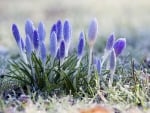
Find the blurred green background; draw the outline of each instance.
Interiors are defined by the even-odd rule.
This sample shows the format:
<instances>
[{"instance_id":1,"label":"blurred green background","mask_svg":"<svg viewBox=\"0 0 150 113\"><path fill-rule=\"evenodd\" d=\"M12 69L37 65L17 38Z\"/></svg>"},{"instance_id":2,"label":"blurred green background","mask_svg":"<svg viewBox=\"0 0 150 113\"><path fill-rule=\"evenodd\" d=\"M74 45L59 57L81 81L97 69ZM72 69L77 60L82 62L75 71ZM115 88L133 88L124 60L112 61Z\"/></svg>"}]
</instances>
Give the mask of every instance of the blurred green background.
<instances>
[{"instance_id":1,"label":"blurred green background","mask_svg":"<svg viewBox=\"0 0 150 113\"><path fill-rule=\"evenodd\" d=\"M69 19L72 25L73 33L73 39L78 38L80 31L84 31L87 35L87 27L90 21L94 17L98 18L99 25L99 38L97 42L97 46L102 45L104 41L101 42L101 38L106 38L113 32L115 32L116 38L123 37L127 38L127 41L129 46L127 50L131 52L134 51L130 49L136 49L135 51L137 55L144 55L149 53L150 47L150 1L148 0L0 0L0 45L9 48L17 48L11 32L11 27L12 23L16 23L19 27L21 33L23 38L25 36L24 31L24 24L27 18L32 19L36 27L39 21L43 21L46 27L47 35L48 40L50 29L53 23L60 19L65 20L66 18ZM76 43L76 39L74 42Z\"/></svg>"}]
</instances>

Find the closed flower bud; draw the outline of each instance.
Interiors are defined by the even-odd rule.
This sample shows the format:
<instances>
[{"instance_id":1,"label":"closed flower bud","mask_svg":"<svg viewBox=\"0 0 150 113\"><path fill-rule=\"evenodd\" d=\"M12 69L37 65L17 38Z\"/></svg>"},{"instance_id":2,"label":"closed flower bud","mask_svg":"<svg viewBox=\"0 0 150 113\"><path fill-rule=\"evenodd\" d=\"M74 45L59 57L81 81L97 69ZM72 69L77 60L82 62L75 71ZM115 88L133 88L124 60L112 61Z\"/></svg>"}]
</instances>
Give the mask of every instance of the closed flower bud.
<instances>
[{"instance_id":1,"label":"closed flower bud","mask_svg":"<svg viewBox=\"0 0 150 113\"><path fill-rule=\"evenodd\" d=\"M126 46L126 39L125 38L121 38L117 40L116 40L113 47L115 51L116 56L119 56L125 48Z\"/></svg>"},{"instance_id":2,"label":"closed flower bud","mask_svg":"<svg viewBox=\"0 0 150 113\"><path fill-rule=\"evenodd\" d=\"M112 33L107 40L106 44L106 48L104 48L108 51L110 51L113 47L113 46L115 39L114 33Z\"/></svg>"},{"instance_id":3,"label":"closed flower bud","mask_svg":"<svg viewBox=\"0 0 150 113\"><path fill-rule=\"evenodd\" d=\"M110 64L109 67L112 75L113 74L114 74L116 67L116 57L115 50L113 48L110 54L110 62L109 60Z\"/></svg>"},{"instance_id":4,"label":"closed flower bud","mask_svg":"<svg viewBox=\"0 0 150 113\"><path fill-rule=\"evenodd\" d=\"M89 26L88 33L88 42L90 47L93 47L97 36L98 30L98 23L96 18L94 18L91 22Z\"/></svg>"},{"instance_id":5,"label":"closed flower bud","mask_svg":"<svg viewBox=\"0 0 150 113\"><path fill-rule=\"evenodd\" d=\"M14 37L16 41L18 46L19 46L21 38L20 35L18 28L16 24L13 24L12 27L12 32Z\"/></svg>"},{"instance_id":6,"label":"closed flower bud","mask_svg":"<svg viewBox=\"0 0 150 113\"><path fill-rule=\"evenodd\" d=\"M63 32L63 28L61 20L58 20L56 25L56 29L57 33L56 31L57 37L57 41L60 42L62 38Z\"/></svg>"},{"instance_id":7,"label":"closed flower bud","mask_svg":"<svg viewBox=\"0 0 150 113\"><path fill-rule=\"evenodd\" d=\"M60 55L60 59L64 59L65 57L65 42L62 40L60 44L59 55Z\"/></svg>"},{"instance_id":8,"label":"closed flower bud","mask_svg":"<svg viewBox=\"0 0 150 113\"><path fill-rule=\"evenodd\" d=\"M63 29L63 33L65 42L69 42L71 37L71 26L68 20L67 19L64 23Z\"/></svg>"},{"instance_id":9,"label":"closed flower bud","mask_svg":"<svg viewBox=\"0 0 150 113\"><path fill-rule=\"evenodd\" d=\"M30 58L32 51L32 44L30 39L28 35L27 34L25 41L26 45L25 49L26 47L26 52L27 56L29 56Z\"/></svg>"},{"instance_id":10,"label":"closed flower bud","mask_svg":"<svg viewBox=\"0 0 150 113\"><path fill-rule=\"evenodd\" d=\"M43 65L46 61L46 48L44 42L41 42L40 49L41 61L42 59Z\"/></svg>"},{"instance_id":11,"label":"closed flower bud","mask_svg":"<svg viewBox=\"0 0 150 113\"><path fill-rule=\"evenodd\" d=\"M39 46L39 38L37 30L35 30L33 36L33 45L35 50L38 50Z\"/></svg>"},{"instance_id":12,"label":"closed flower bud","mask_svg":"<svg viewBox=\"0 0 150 113\"><path fill-rule=\"evenodd\" d=\"M83 56L84 47L85 45L85 41L83 32L81 32L80 35L79 40L78 47L77 51L78 49L78 58L79 58Z\"/></svg>"},{"instance_id":13,"label":"closed flower bud","mask_svg":"<svg viewBox=\"0 0 150 113\"><path fill-rule=\"evenodd\" d=\"M56 57L57 53L57 36L55 32L53 31L50 35L50 54L54 59Z\"/></svg>"},{"instance_id":14,"label":"closed flower bud","mask_svg":"<svg viewBox=\"0 0 150 113\"><path fill-rule=\"evenodd\" d=\"M27 21L26 19L25 28L25 32L27 36L28 34L30 38L32 42L33 40L33 38L34 26L32 21L28 19Z\"/></svg>"},{"instance_id":15,"label":"closed flower bud","mask_svg":"<svg viewBox=\"0 0 150 113\"><path fill-rule=\"evenodd\" d=\"M45 31L45 27L43 23L41 21L38 26L39 39L40 41L41 42L45 40L46 32Z\"/></svg>"}]
</instances>

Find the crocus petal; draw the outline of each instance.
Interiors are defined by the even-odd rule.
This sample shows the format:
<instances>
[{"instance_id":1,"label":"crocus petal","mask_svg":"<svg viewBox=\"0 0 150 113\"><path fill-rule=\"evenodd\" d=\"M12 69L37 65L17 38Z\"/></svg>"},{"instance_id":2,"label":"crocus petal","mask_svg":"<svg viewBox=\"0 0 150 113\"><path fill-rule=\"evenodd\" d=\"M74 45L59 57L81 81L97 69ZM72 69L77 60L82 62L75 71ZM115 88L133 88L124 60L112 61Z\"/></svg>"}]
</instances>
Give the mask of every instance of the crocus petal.
<instances>
[{"instance_id":1,"label":"crocus petal","mask_svg":"<svg viewBox=\"0 0 150 113\"><path fill-rule=\"evenodd\" d=\"M108 51L112 49L113 48L114 40L115 42L115 37L114 33L112 33L107 40L106 45L106 50L108 50Z\"/></svg>"},{"instance_id":2,"label":"crocus petal","mask_svg":"<svg viewBox=\"0 0 150 113\"><path fill-rule=\"evenodd\" d=\"M65 55L65 42L62 40L60 44L60 52L59 50L60 55L60 59L64 59Z\"/></svg>"},{"instance_id":3,"label":"crocus petal","mask_svg":"<svg viewBox=\"0 0 150 113\"><path fill-rule=\"evenodd\" d=\"M50 35L50 54L54 59L56 57L57 53L57 36L55 32L53 31Z\"/></svg>"},{"instance_id":4,"label":"crocus petal","mask_svg":"<svg viewBox=\"0 0 150 113\"><path fill-rule=\"evenodd\" d=\"M69 42L71 37L71 26L68 20L65 20L63 28L63 33L65 42Z\"/></svg>"},{"instance_id":5,"label":"crocus petal","mask_svg":"<svg viewBox=\"0 0 150 113\"><path fill-rule=\"evenodd\" d=\"M23 39L21 37L21 47L24 52L25 49L25 45Z\"/></svg>"},{"instance_id":6,"label":"crocus petal","mask_svg":"<svg viewBox=\"0 0 150 113\"><path fill-rule=\"evenodd\" d=\"M110 64L109 67L111 72L114 72L116 67L116 57L115 50L113 48L110 55L110 62L109 60Z\"/></svg>"},{"instance_id":7,"label":"crocus petal","mask_svg":"<svg viewBox=\"0 0 150 113\"><path fill-rule=\"evenodd\" d=\"M92 19L92 21L90 23L88 31L88 40L89 46L93 46L95 42L98 32L98 23L96 18Z\"/></svg>"},{"instance_id":8,"label":"crocus petal","mask_svg":"<svg viewBox=\"0 0 150 113\"><path fill-rule=\"evenodd\" d=\"M119 56L125 48L126 46L126 39L125 38L121 38L117 40L116 40L113 47L115 51L117 57L118 56Z\"/></svg>"},{"instance_id":9,"label":"crocus petal","mask_svg":"<svg viewBox=\"0 0 150 113\"><path fill-rule=\"evenodd\" d=\"M25 42L26 44L26 52L27 56L29 56L30 58L32 51L32 46L31 41L28 35L27 34Z\"/></svg>"},{"instance_id":10,"label":"crocus petal","mask_svg":"<svg viewBox=\"0 0 150 113\"><path fill-rule=\"evenodd\" d=\"M46 60L46 48L44 42L41 42L40 49L41 59L44 64Z\"/></svg>"},{"instance_id":11,"label":"crocus petal","mask_svg":"<svg viewBox=\"0 0 150 113\"><path fill-rule=\"evenodd\" d=\"M56 58L59 59L60 59L60 49L58 47L57 52Z\"/></svg>"},{"instance_id":12,"label":"crocus petal","mask_svg":"<svg viewBox=\"0 0 150 113\"><path fill-rule=\"evenodd\" d=\"M34 49L37 50L38 50L39 46L39 38L37 30L35 30L33 36L33 41Z\"/></svg>"},{"instance_id":13,"label":"crocus petal","mask_svg":"<svg viewBox=\"0 0 150 113\"><path fill-rule=\"evenodd\" d=\"M56 24L53 24L52 29L51 27L50 36L52 32L58 33L57 32Z\"/></svg>"},{"instance_id":14,"label":"crocus petal","mask_svg":"<svg viewBox=\"0 0 150 113\"><path fill-rule=\"evenodd\" d=\"M45 31L45 27L43 23L41 21L38 26L39 39L40 41L41 42L45 40L46 32Z\"/></svg>"},{"instance_id":15,"label":"crocus petal","mask_svg":"<svg viewBox=\"0 0 150 113\"><path fill-rule=\"evenodd\" d=\"M27 36L28 34L31 40L32 41L33 41L33 37L34 27L33 22L29 19L27 19L25 25L25 32Z\"/></svg>"},{"instance_id":16,"label":"crocus petal","mask_svg":"<svg viewBox=\"0 0 150 113\"><path fill-rule=\"evenodd\" d=\"M13 24L12 27L12 32L15 39L17 43L18 46L19 44L21 39L19 38L21 38L20 35L18 28L16 24Z\"/></svg>"},{"instance_id":17,"label":"crocus petal","mask_svg":"<svg viewBox=\"0 0 150 113\"><path fill-rule=\"evenodd\" d=\"M63 28L62 29L62 24L61 20L58 20L56 25L57 33L56 31L57 37L57 41L60 42L62 38Z\"/></svg>"},{"instance_id":18,"label":"crocus petal","mask_svg":"<svg viewBox=\"0 0 150 113\"><path fill-rule=\"evenodd\" d=\"M85 43L84 35L82 31L80 34L79 40L78 47L77 51L78 49L78 57L80 58L83 54Z\"/></svg>"}]
</instances>

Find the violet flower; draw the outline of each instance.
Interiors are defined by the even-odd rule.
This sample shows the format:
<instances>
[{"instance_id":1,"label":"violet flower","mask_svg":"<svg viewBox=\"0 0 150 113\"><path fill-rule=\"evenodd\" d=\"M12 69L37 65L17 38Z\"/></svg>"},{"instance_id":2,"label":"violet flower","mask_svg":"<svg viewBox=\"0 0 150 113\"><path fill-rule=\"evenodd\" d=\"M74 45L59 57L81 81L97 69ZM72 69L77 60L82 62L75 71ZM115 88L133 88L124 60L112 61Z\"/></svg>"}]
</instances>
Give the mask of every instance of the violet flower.
<instances>
[{"instance_id":1,"label":"violet flower","mask_svg":"<svg viewBox=\"0 0 150 113\"><path fill-rule=\"evenodd\" d=\"M82 32L81 32L79 37L78 50L77 48L78 54L78 58L80 59L83 55L85 43L84 33Z\"/></svg>"},{"instance_id":2,"label":"violet flower","mask_svg":"<svg viewBox=\"0 0 150 113\"><path fill-rule=\"evenodd\" d=\"M40 49L41 61L42 59L43 64L45 64L46 60L46 48L44 42L41 42Z\"/></svg>"},{"instance_id":3,"label":"violet flower","mask_svg":"<svg viewBox=\"0 0 150 113\"><path fill-rule=\"evenodd\" d=\"M64 41L68 43L70 41L71 35L71 26L68 20L65 20L63 29Z\"/></svg>"},{"instance_id":4,"label":"violet flower","mask_svg":"<svg viewBox=\"0 0 150 113\"><path fill-rule=\"evenodd\" d=\"M105 49L108 51L112 49L115 41L115 37L114 33L112 33L107 40Z\"/></svg>"},{"instance_id":5,"label":"violet flower","mask_svg":"<svg viewBox=\"0 0 150 113\"><path fill-rule=\"evenodd\" d=\"M57 40L59 43L61 41L63 33L63 28L61 20L58 20L56 24L56 28Z\"/></svg>"},{"instance_id":6,"label":"violet flower","mask_svg":"<svg viewBox=\"0 0 150 113\"><path fill-rule=\"evenodd\" d=\"M37 51L39 47L39 36L37 30L34 30L33 39L33 45L35 50Z\"/></svg>"},{"instance_id":7,"label":"violet flower","mask_svg":"<svg viewBox=\"0 0 150 113\"><path fill-rule=\"evenodd\" d=\"M18 28L16 24L13 24L12 27L12 32L14 37L16 41L18 46L19 46L21 38L20 35Z\"/></svg>"},{"instance_id":8,"label":"violet flower","mask_svg":"<svg viewBox=\"0 0 150 113\"><path fill-rule=\"evenodd\" d=\"M25 32L27 36L28 34L31 40L32 43L33 39L34 27L33 22L31 20L27 19L25 25Z\"/></svg>"},{"instance_id":9,"label":"violet flower","mask_svg":"<svg viewBox=\"0 0 150 113\"><path fill-rule=\"evenodd\" d=\"M22 51L25 51L25 45L23 39L21 37L21 45Z\"/></svg>"},{"instance_id":10,"label":"violet flower","mask_svg":"<svg viewBox=\"0 0 150 113\"><path fill-rule=\"evenodd\" d=\"M97 36L98 30L98 23L96 18L95 18L91 20L88 31L88 42L90 47L93 47Z\"/></svg>"},{"instance_id":11,"label":"violet flower","mask_svg":"<svg viewBox=\"0 0 150 113\"><path fill-rule=\"evenodd\" d=\"M54 59L56 57L57 53L57 36L55 32L53 31L50 35L50 54Z\"/></svg>"},{"instance_id":12,"label":"violet flower","mask_svg":"<svg viewBox=\"0 0 150 113\"><path fill-rule=\"evenodd\" d=\"M116 55L116 57L120 55L125 48L126 46L126 39L125 38L121 38L117 40L116 40L113 47L115 51Z\"/></svg>"},{"instance_id":13,"label":"violet flower","mask_svg":"<svg viewBox=\"0 0 150 113\"><path fill-rule=\"evenodd\" d=\"M40 42L43 42L45 39L46 34L45 30L45 26L44 25L41 21L38 26L38 30L39 38Z\"/></svg>"},{"instance_id":14,"label":"violet flower","mask_svg":"<svg viewBox=\"0 0 150 113\"><path fill-rule=\"evenodd\" d=\"M31 57L32 49L32 45L31 41L29 37L29 35L27 35L25 41L26 45L25 49L26 47L26 53L28 57L29 55L29 59Z\"/></svg>"},{"instance_id":15,"label":"violet flower","mask_svg":"<svg viewBox=\"0 0 150 113\"><path fill-rule=\"evenodd\" d=\"M109 60L110 64L109 66L110 70L110 74L109 87L112 87L113 80L113 76L115 72L116 66L116 57L115 50L113 48L110 55L110 62Z\"/></svg>"}]
</instances>

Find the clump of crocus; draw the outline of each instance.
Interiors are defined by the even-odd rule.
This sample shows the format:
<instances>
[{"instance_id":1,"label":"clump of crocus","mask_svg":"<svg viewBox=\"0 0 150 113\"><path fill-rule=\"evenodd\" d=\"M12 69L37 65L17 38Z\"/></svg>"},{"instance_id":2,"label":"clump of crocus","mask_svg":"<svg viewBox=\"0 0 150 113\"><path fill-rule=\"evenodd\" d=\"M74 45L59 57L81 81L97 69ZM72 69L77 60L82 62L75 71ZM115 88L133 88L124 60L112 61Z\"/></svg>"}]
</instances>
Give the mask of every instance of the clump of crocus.
<instances>
[{"instance_id":1,"label":"clump of crocus","mask_svg":"<svg viewBox=\"0 0 150 113\"><path fill-rule=\"evenodd\" d=\"M90 75L91 71L90 70L92 58L92 53L95 42L97 37L98 29L98 23L96 18L95 18L91 20L88 31L88 38L89 52L89 60L88 73L88 78L90 78Z\"/></svg>"},{"instance_id":2,"label":"clump of crocus","mask_svg":"<svg viewBox=\"0 0 150 113\"><path fill-rule=\"evenodd\" d=\"M106 44L105 51L104 49L104 54L102 58L102 62L101 64L103 67L103 64L106 60L113 48L113 47L115 40L115 36L113 32L108 38Z\"/></svg>"},{"instance_id":3,"label":"clump of crocus","mask_svg":"<svg viewBox=\"0 0 150 113\"><path fill-rule=\"evenodd\" d=\"M76 67L77 69L79 67L81 60L83 56L85 43L84 33L82 32L81 31L79 38L78 47L77 47L78 61Z\"/></svg>"}]
</instances>

